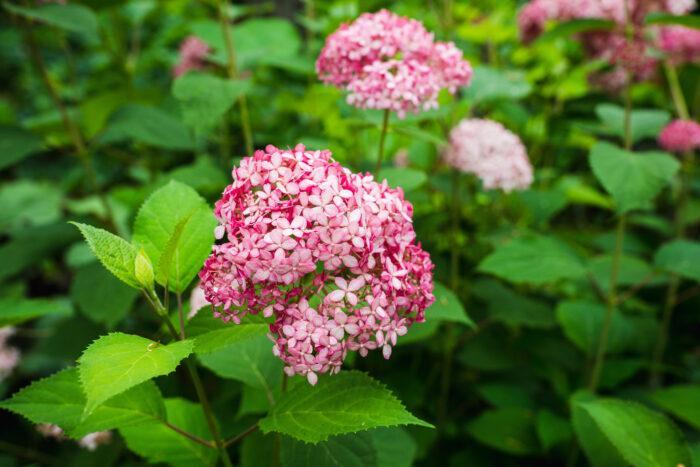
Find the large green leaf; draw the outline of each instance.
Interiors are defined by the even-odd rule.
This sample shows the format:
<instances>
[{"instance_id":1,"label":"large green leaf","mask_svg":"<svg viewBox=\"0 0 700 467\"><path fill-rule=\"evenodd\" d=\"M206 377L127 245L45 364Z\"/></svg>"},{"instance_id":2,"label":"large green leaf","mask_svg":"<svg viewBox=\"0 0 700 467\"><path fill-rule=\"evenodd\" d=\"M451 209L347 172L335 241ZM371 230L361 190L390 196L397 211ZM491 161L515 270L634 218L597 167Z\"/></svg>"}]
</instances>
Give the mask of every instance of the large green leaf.
<instances>
[{"instance_id":1,"label":"large green leaf","mask_svg":"<svg viewBox=\"0 0 700 467\"><path fill-rule=\"evenodd\" d=\"M684 384L682 385L676 385L657 390L652 393L651 398L654 403L663 409L700 430L700 385L696 384Z\"/></svg>"},{"instance_id":2,"label":"large green leaf","mask_svg":"<svg viewBox=\"0 0 700 467\"><path fill-rule=\"evenodd\" d=\"M41 183L29 180L19 180L3 185L0 189L0 204L3 208L0 212L0 232L20 234L28 227L45 225L53 223L59 220L61 216L62 193L56 186L46 183Z\"/></svg>"},{"instance_id":3,"label":"large green leaf","mask_svg":"<svg viewBox=\"0 0 700 467\"><path fill-rule=\"evenodd\" d=\"M617 282L618 286L638 284L645 280L649 280L652 270L650 266L645 261L633 256L622 255L619 259ZM613 255L602 255L592 258L588 263L588 267L591 275L602 290L607 291L609 286L613 262Z\"/></svg>"},{"instance_id":4,"label":"large green leaf","mask_svg":"<svg viewBox=\"0 0 700 467\"><path fill-rule=\"evenodd\" d=\"M589 355L594 355L598 347L599 339L605 318L606 310L605 306L594 302L576 301L564 301L559 304L556 311L557 319L567 337L578 347ZM631 350L643 351L648 349L653 342L656 328L655 320L651 317L641 316L626 316L618 310L614 312L609 334L607 350L609 354L619 353Z\"/></svg>"},{"instance_id":5,"label":"large green leaf","mask_svg":"<svg viewBox=\"0 0 700 467\"><path fill-rule=\"evenodd\" d=\"M135 142L162 148L176 150L190 150L194 148L194 142L187 126L170 114L157 108L136 104L130 104L121 108L111 116L106 128L100 137L100 141L106 144L131 140Z\"/></svg>"},{"instance_id":6,"label":"large green leaf","mask_svg":"<svg viewBox=\"0 0 700 467\"><path fill-rule=\"evenodd\" d=\"M169 465L187 467L212 465L217 455L216 450L194 442L159 423L147 423L136 426L124 427L119 430L128 448L152 463L168 463ZM165 405L168 422L182 430L204 439L209 439L211 435L202 410L199 405L183 399L165 399Z\"/></svg>"},{"instance_id":7,"label":"large green leaf","mask_svg":"<svg viewBox=\"0 0 700 467\"><path fill-rule=\"evenodd\" d=\"M98 38L98 21L97 17L92 10L83 5L72 3L67 4L49 3L33 8L27 8L21 7L5 2L3 4L5 8L13 13L20 15L26 18L39 21L63 30L80 34L87 38L92 40Z\"/></svg>"},{"instance_id":8,"label":"large green leaf","mask_svg":"<svg viewBox=\"0 0 700 467\"><path fill-rule=\"evenodd\" d=\"M666 153L655 151L635 153L626 151L608 143L600 142L593 147L590 154L590 162L593 172L602 185L614 198L617 210L622 213L637 209L644 209L649 208L653 200L659 193L671 180L679 169L680 165L672 156Z\"/></svg>"},{"instance_id":9,"label":"large green leaf","mask_svg":"<svg viewBox=\"0 0 700 467\"><path fill-rule=\"evenodd\" d=\"M588 402L595 401L595 396L589 392L581 390L575 393L570 400L570 405L572 424L580 446L582 447L590 464L594 467L627 467L629 464L623 460L616 448L602 432L596 423L587 412L580 404Z\"/></svg>"},{"instance_id":10,"label":"large green leaf","mask_svg":"<svg viewBox=\"0 0 700 467\"><path fill-rule=\"evenodd\" d=\"M480 271L492 274L514 283L528 283L537 285L551 283L564 279L573 279L582 277L585 273L585 268L577 256L564 244L555 238L538 235L529 235L514 239L499 247L482 261L479 266Z\"/></svg>"},{"instance_id":11,"label":"large green leaf","mask_svg":"<svg viewBox=\"0 0 700 467\"><path fill-rule=\"evenodd\" d=\"M91 263L79 269L73 279L71 286L71 296L81 312L94 321L112 326L122 320L128 313L138 295L138 291L120 282L96 261Z\"/></svg>"},{"instance_id":12,"label":"large green leaf","mask_svg":"<svg viewBox=\"0 0 700 467\"><path fill-rule=\"evenodd\" d=\"M473 327L476 326L469 317L459 299L454 293L441 283L435 281L434 288L435 302L426 311L426 319L432 320L457 322Z\"/></svg>"},{"instance_id":13,"label":"large green leaf","mask_svg":"<svg viewBox=\"0 0 700 467\"><path fill-rule=\"evenodd\" d=\"M411 191L425 184L427 180L427 175L421 170L409 168L389 167L380 170L376 178L379 182L386 180L389 185L393 187L399 187L406 191Z\"/></svg>"},{"instance_id":14,"label":"large green leaf","mask_svg":"<svg viewBox=\"0 0 700 467\"><path fill-rule=\"evenodd\" d=\"M400 401L382 384L363 373L355 371L344 371L337 375L322 378L316 387L303 383L286 392L265 418L260 421L260 427L263 432L279 432L303 441L314 443L326 440L329 436L363 431L372 428L412 424L427 427L431 425L417 418L408 412Z\"/></svg>"},{"instance_id":15,"label":"large green leaf","mask_svg":"<svg viewBox=\"0 0 700 467\"><path fill-rule=\"evenodd\" d=\"M309 444L286 436L282 438L281 449L281 462L284 467L317 467L321 466L336 467L371 467L378 466L377 453L373 445L371 436L369 432L363 432L330 437L328 440L315 444Z\"/></svg>"},{"instance_id":16,"label":"large green leaf","mask_svg":"<svg viewBox=\"0 0 700 467\"><path fill-rule=\"evenodd\" d=\"M221 124L222 116L234 105L236 99L250 90L252 84L248 81L234 81L211 75L196 73L188 73L176 80L173 86L173 94L180 102L184 123L200 132L207 131Z\"/></svg>"},{"instance_id":17,"label":"large green leaf","mask_svg":"<svg viewBox=\"0 0 700 467\"><path fill-rule=\"evenodd\" d=\"M157 376L165 375L175 370L179 363L191 353L194 345L192 341L179 341L166 346L142 337L120 333L111 333L96 340L84 351L79 360L80 379L87 397L85 410L88 415L100 404L114 396L134 386Z\"/></svg>"},{"instance_id":18,"label":"large green leaf","mask_svg":"<svg viewBox=\"0 0 700 467\"><path fill-rule=\"evenodd\" d=\"M532 454L538 451L539 447L535 429L533 413L527 409L515 408L504 408L488 410L472 421L467 426L468 432L479 441L493 448L515 455L525 455Z\"/></svg>"},{"instance_id":19,"label":"large green leaf","mask_svg":"<svg viewBox=\"0 0 700 467\"><path fill-rule=\"evenodd\" d=\"M77 368L69 368L49 377L34 382L16 393L9 399L0 403L1 407L23 416L33 423L52 423L62 427L71 437L80 438L88 433L139 424L150 421L165 419L165 410L159 390L153 382L146 382L132 388L114 397L83 419L86 399L80 383Z\"/></svg>"},{"instance_id":20,"label":"large green leaf","mask_svg":"<svg viewBox=\"0 0 700 467\"><path fill-rule=\"evenodd\" d=\"M65 299L31 299L7 297L0 299L0 327L4 326L20 324L30 320L45 316L68 316L72 314L73 310L69 301Z\"/></svg>"},{"instance_id":21,"label":"large green leaf","mask_svg":"<svg viewBox=\"0 0 700 467\"><path fill-rule=\"evenodd\" d=\"M209 313L202 312L190 320L187 326L188 337L195 337L195 346L194 351L198 354L206 354L243 341L266 335L269 330L269 325L264 323L244 323L240 324L226 323Z\"/></svg>"},{"instance_id":22,"label":"large green leaf","mask_svg":"<svg viewBox=\"0 0 700 467\"><path fill-rule=\"evenodd\" d=\"M553 327L556 323L552 307L545 302L516 293L511 289L493 279L476 281L472 287L474 295L488 304L488 315L494 319L512 326L523 326L535 328L546 328Z\"/></svg>"},{"instance_id":23,"label":"large green leaf","mask_svg":"<svg viewBox=\"0 0 700 467\"><path fill-rule=\"evenodd\" d=\"M643 110L633 110L631 114L631 127L632 141L636 142L645 138L656 138L662 129L671 119L670 114L664 110ZM625 112L624 108L611 104L605 103L597 105L595 110L597 115L604 125L604 130L608 133L624 139L625 129Z\"/></svg>"},{"instance_id":24,"label":"large green leaf","mask_svg":"<svg viewBox=\"0 0 700 467\"><path fill-rule=\"evenodd\" d=\"M272 342L264 335L258 335L254 337L250 337L218 350L198 356L201 363L219 376L237 380L264 391L267 398L270 403L274 402L274 392L281 382L283 365L280 359L274 356L272 352Z\"/></svg>"},{"instance_id":25,"label":"large green leaf","mask_svg":"<svg viewBox=\"0 0 700 467\"><path fill-rule=\"evenodd\" d=\"M678 15L667 13L656 12L648 15L645 19L646 24L676 25L680 25L691 28L700 29L700 17L692 14L688 15Z\"/></svg>"},{"instance_id":26,"label":"large green leaf","mask_svg":"<svg viewBox=\"0 0 700 467\"><path fill-rule=\"evenodd\" d=\"M545 450L549 450L551 447L565 443L571 440L573 434L571 424L567 419L555 414L546 409L538 412L536 419L536 428L539 440Z\"/></svg>"},{"instance_id":27,"label":"large green leaf","mask_svg":"<svg viewBox=\"0 0 700 467\"><path fill-rule=\"evenodd\" d=\"M135 221L133 239L136 244L143 247L153 264L158 264L173 235L177 235L176 246L170 245L171 251L168 256L170 263L169 268L168 287L177 292L184 291L200 269L211 250L214 240L215 219L205 200L190 187L179 182L173 181L153 193L140 208ZM188 217L181 233L177 234L178 224ZM159 283L165 284L165 277L158 277Z\"/></svg>"},{"instance_id":28,"label":"large green leaf","mask_svg":"<svg viewBox=\"0 0 700 467\"><path fill-rule=\"evenodd\" d=\"M521 99L530 94L532 87L525 77L523 72L515 70L502 70L487 66L477 66L474 70L474 74L470 85L464 89L464 97L474 102L478 103L501 99L508 100L514 100Z\"/></svg>"},{"instance_id":29,"label":"large green leaf","mask_svg":"<svg viewBox=\"0 0 700 467\"><path fill-rule=\"evenodd\" d=\"M690 454L687 446L679 430L663 415L634 402L611 399L599 399L593 401L581 403L580 407L589 415L626 461L637 467L655 467L685 465L690 465Z\"/></svg>"},{"instance_id":30,"label":"large green leaf","mask_svg":"<svg viewBox=\"0 0 700 467\"><path fill-rule=\"evenodd\" d=\"M31 155L42 150L43 146L42 139L32 133L17 127L0 126L0 170L11 166Z\"/></svg>"},{"instance_id":31,"label":"large green leaf","mask_svg":"<svg viewBox=\"0 0 700 467\"><path fill-rule=\"evenodd\" d=\"M665 244L657 251L654 259L655 265L668 271L696 281L700 281L700 243L686 240L679 239Z\"/></svg>"},{"instance_id":32,"label":"large green leaf","mask_svg":"<svg viewBox=\"0 0 700 467\"><path fill-rule=\"evenodd\" d=\"M115 276L123 282L130 286L138 289L141 288L134 275L135 269L135 261L137 253L137 249L127 241L109 232L85 224L73 223L80 230L92 251L102 264Z\"/></svg>"}]
</instances>

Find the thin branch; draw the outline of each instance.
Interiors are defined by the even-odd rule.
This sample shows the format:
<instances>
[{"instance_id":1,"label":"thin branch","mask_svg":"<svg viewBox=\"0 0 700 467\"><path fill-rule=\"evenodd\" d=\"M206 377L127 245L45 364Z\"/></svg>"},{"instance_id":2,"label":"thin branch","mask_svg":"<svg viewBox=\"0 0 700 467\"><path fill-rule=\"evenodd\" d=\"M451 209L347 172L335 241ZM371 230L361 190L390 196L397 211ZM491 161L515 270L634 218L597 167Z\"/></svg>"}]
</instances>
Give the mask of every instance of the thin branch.
<instances>
[{"instance_id":1,"label":"thin branch","mask_svg":"<svg viewBox=\"0 0 700 467\"><path fill-rule=\"evenodd\" d=\"M230 439L224 442L224 447L229 447L229 446L238 442L249 435L258 430L259 428L258 422L257 422L242 432Z\"/></svg>"},{"instance_id":2,"label":"thin branch","mask_svg":"<svg viewBox=\"0 0 700 467\"><path fill-rule=\"evenodd\" d=\"M177 433L191 440L192 441L205 446L209 448L216 449L216 446L210 441L206 440L186 431L181 429L178 427L166 421L162 420L162 423L167 427Z\"/></svg>"},{"instance_id":3,"label":"thin branch","mask_svg":"<svg viewBox=\"0 0 700 467\"><path fill-rule=\"evenodd\" d=\"M652 271L645 276L642 280L632 286L619 296L617 300L617 306L623 303L627 300L631 298L640 290L650 283L652 279L656 276L656 272Z\"/></svg>"},{"instance_id":4,"label":"thin branch","mask_svg":"<svg viewBox=\"0 0 700 467\"><path fill-rule=\"evenodd\" d=\"M697 296L700 295L700 286L696 286L686 290L681 294L678 296L675 302L675 305L677 305L688 300Z\"/></svg>"}]
</instances>

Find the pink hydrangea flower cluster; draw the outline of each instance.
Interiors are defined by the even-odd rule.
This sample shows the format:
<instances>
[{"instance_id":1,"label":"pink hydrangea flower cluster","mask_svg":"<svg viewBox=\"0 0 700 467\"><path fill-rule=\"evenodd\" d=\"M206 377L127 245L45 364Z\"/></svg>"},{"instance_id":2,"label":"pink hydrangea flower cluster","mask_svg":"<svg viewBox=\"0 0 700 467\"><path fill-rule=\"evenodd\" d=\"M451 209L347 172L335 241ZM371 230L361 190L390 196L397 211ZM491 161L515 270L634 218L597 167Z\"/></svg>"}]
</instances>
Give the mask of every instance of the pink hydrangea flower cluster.
<instances>
[{"instance_id":1,"label":"pink hydrangea flower cluster","mask_svg":"<svg viewBox=\"0 0 700 467\"><path fill-rule=\"evenodd\" d=\"M650 78L656 70L658 61L649 50L653 48L665 51L677 61L693 60L697 58L698 43L690 45L693 37L689 29L673 27L650 27L644 25L644 20L649 13L662 12L678 15L687 13L695 7L695 0L583 0L574 2L569 0L532 0L519 12L518 21L522 41L530 42L542 33L548 21L567 21L576 19L595 18L611 20L618 25L612 30L588 32L581 35L584 46L591 57L609 61L613 67L611 71L602 75L593 76L594 81L605 85L611 90L618 89L626 84L628 72L636 80L645 80ZM632 43L628 45L624 26L628 20L625 2L628 2L629 20L634 29Z\"/></svg>"},{"instance_id":2,"label":"pink hydrangea flower cluster","mask_svg":"<svg viewBox=\"0 0 700 467\"><path fill-rule=\"evenodd\" d=\"M15 328L10 326L0 327L0 381L8 377L19 363L20 362L21 354L19 350L15 347L8 345L8 340L15 332Z\"/></svg>"},{"instance_id":3,"label":"pink hydrangea flower cluster","mask_svg":"<svg viewBox=\"0 0 700 467\"><path fill-rule=\"evenodd\" d=\"M658 139L661 147L668 151L682 153L698 149L700 149L700 124L691 120L682 120L678 119L668 124L661 132Z\"/></svg>"},{"instance_id":4,"label":"pink hydrangea flower cluster","mask_svg":"<svg viewBox=\"0 0 700 467\"><path fill-rule=\"evenodd\" d=\"M659 48L666 53L673 62L678 63L690 63L700 61L700 30L679 26L669 26L661 29L659 36Z\"/></svg>"},{"instance_id":5,"label":"pink hydrangea flower cluster","mask_svg":"<svg viewBox=\"0 0 700 467\"><path fill-rule=\"evenodd\" d=\"M189 36L181 43L179 51L179 61L173 69L173 74L176 78L191 70L201 70L204 66L206 57L210 51L209 45L197 36Z\"/></svg>"},{"instance_id":6,"label":"pink hydrangea flower cluster","mask_svg":"<svg viewBox=\"0 0 700 467\"><path fill-rule=\"evenodd\" d=\"M233 183L226 188L214 211L220 223L215 232L218 238L225 237L225 242L215 246L200 275L205 298L215 307L215 315L238 324L247 312L275 318L270 327L270 336L274 343L273 352L285 362L287 375L303 374L314 385L319 373L338 373L349 350L366 357L368 351L381 348L385 358L389 358L398 337L404 335L412 323L424 321L424 311L433 301L432 264L428 255L416 241L412 220L412 206L404 199L402 190L389 188L386 182L377 183L370 174L353 174L332 159L330 151L309 151L301 144L290 151L270 146L244 159L233 171Z\"/></svg>"},{"instance_id":7,"label":"pink hydrangea flower cluster","mask_svg":"<svg viewBox=\"0 0 700 467\"><path fill-rule=\"evenodd\" d=\"M79 439L77 442L79 446L90 451L95 451L99 445L107 444L111 442L112 436L112 431L101 431L99 432L90 433ZM67 438L63 429L54 424L43 423L36 426L37 431L43 436L47 438L52 438L62 442Z\"/></svg>"},{"instance_id":8,"label":"pink hydrangea flower cluster","mask_svg":"<svg viewBox=\"0 0 700 467\"><path fill-rule=\"evenodd\" d=\"M483 119L463 119L450 133L449 144L443 154L444 161L450 166L458 170L475 175L480 178L485 189L501 189L507 192L514 190L527 189L533 181L533 170L527 155L526 150L519 137L497 122Z\"/></svg>"},{"instance_id":9,"label":"pink hydrangea flower cluster","mask_svg":"<svg viewBox=\"0 0 700 467\"><path fill-rule=\"evenodd\" d=\"M375 13L364 13L352 23L343 25L327 39L324 47L316 63L316 69L320 79L324 82L349 91L348 103L361 108L389 110L396 112L401 119L408 112L416 112L437 107L437 97L443 87L454 93L458 87L469 84L472 74L472 69L468 61L464 60L462 52L451 42L435 42L433 34L427 31L421 22L394 14L386 10L381 10Z\"/></svg>"}]
</instances>

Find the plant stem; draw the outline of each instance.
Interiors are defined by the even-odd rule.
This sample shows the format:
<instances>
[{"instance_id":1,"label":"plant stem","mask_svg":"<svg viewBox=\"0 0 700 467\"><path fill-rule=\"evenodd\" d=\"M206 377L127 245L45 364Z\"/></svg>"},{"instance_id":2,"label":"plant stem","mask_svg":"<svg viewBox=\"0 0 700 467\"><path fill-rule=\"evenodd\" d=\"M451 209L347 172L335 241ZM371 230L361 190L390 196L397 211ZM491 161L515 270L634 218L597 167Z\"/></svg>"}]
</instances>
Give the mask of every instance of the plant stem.
<instances>
[{"instance_id":1,"label":"plant stem","mask_svg":"<svg viewBox=\"0 0 700 467\"><path fill-rule=\"evenodd\" d=\"M168 422L163 420L162 423L167 427L177 433L191 440L192 441L210 448L217 448L209 441L201 438L193 434L181 429L178 427Z\"/></svg>"},{"instance_id":2,"label":"plant stem","mask_svg":"<svg viewBox=\"0 0 700 467\"><path fill-rule=\"evenodd\" d=\"M180 332L179 331L180 339L183 340L186 338L185 329L184 311L183 310L182 294L179 291L176 294L179 320Z\"/></svg>"},{"instance_id":3,"label":"plant stem","mask_svg":"<svg viewBox=\"0 0 700 467\"><path fill-rule=\"evenodd\" d=\"M227 56L227 72L231 80L237 80L239 77L237 66L237 62L231 25L227 14L226 9L228 3L224 0L219 3L219 19L225 44ZM242 94L238 99L244 140L246 149L246 155L253 155L253 140L246 96Z\"/></svg>"},{"instance_id":4,"label":"plant stem","mask_svg":"<svg viewBox=\"0 0 700 467\"><path fill-rule=\"evenodd\" d=\"M230 439L224 442L224 446L227 447L238 442L259 429L258 422L257 422L242 432Z\"/></svg>"},{"instance_id":5,"label":"plant stem","mask_svg":"<svg viewBox=\"0 0 700 467\"><path fill-rule=\"evenodd\" d=\"M196 393L200 402L210 431L214 439L214 443L219 453L221 460L225 467L233 467L219 432L216 420L193 359L190 356L186 361L185 365L195 388ZM154 290L152 290L143 293L147 296L149 302L153 307L156 313L166 324L172 336L176 340L183 340L169 318L168 312L163 306Z\"/></svg>"},{"instance_id":6,"label":"plant stem","mask_svg":"<svg viewBox=\"0 0 700 467\"><path fill-rule=\"evenodd\" d=\"M686 120L690 118L687 106L680 84L677 72L674 66L671 62L667 61L664 64L664 68L667 78L673 102L676 109L676 112L679 118Z\"/></svg>"},{"instance_id":7,"label":"plant stem","mask_svg":"<svg viewBox=\"0 0 700 467\"><path fill-rule=\"evenodd\" d=\"M389 124L390 110L386 109L385 108L384 112L379 144L378 155L375 171L375 177L377 176L381 168L382 163L384 155L385 142Z\"/></svg>"},{"instance_id":8,"label":"plant stem","mask_svg":"<svg viewBox=\"0 0 700 467\"><path fill-rule=\"evenodd\" d=\"M451 228L451 237L452 235L451 253L450 286L452 291L456 293L459 284L459 254L460 252L457 243L461 213L461 205L459 197L460 193L460 188L459 184L460 180L460 173L456 170L452 170L452 211L451 219L452 223Z\"/></svg>"}]
</instances>

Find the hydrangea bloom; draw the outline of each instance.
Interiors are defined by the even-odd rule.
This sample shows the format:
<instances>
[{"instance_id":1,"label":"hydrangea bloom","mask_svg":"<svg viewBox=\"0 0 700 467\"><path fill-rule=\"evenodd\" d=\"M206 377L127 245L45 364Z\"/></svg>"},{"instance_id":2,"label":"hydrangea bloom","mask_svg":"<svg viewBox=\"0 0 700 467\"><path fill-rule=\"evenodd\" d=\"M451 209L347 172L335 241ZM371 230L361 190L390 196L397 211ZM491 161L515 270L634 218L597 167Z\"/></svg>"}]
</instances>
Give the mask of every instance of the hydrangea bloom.
<instances>
[{"instance_id":1,"label":"hydrangea bloom","mask_svg":"<svg viewBox=\"0 0 700 467\"><path fill-rule=\"evenodd\" d=\"M450 133L449 144L443 154L443 158L448 165L458 170L478 176L486 189L501 189L507 192L516 189L527 189L533 181L533 171L524 146L518 136L508 130L498 122L480 119L464 119Z\"/></svg>"},{"instance_id":2,"label":"hydrangea bloom","mask_svg":"<svg viewBox=\"0 0 700 467\"><path fill-rule=\"evenodd\" d=\"M424 311L433 301L432 264L428 254L417 244L412 223L412 206L404 199L402 190L389 188L386 182L377 183L371 175L353 174L332 159L330 151L308 151L302 144L290 151L270 146L244 159L233 171L233 183L226 188L214 211L220 223L215 234L226 241L215 246L200 275L206 299L214 306L216 315L227 321L238 323L247 312L275 318L270 330L274 353L284 361L286 374L303 374L314 385L319 373L338 373L349 349L364 356L371 350L381 348L384 356L389 357L398 337L404 335L412 323L424 321Z\"/></svg>"},{"instance_id":3,"label":"hydrangea bloom","mask_svg":"<svg viewBox=\"0 0 700 467\"><path fill-rule=\"evenodd\" d=\"M189 36L181 43L179 53L180 54L178 63L173 70L173 75L176 77L180 76L191 70L198 70L204 68L205 59L210 50L209 46L197 36Z\"/></svg>"},{"instance_id":4,"label":"hydrangea bloom","mask_svg":"<svg viewBox=\"0 0 700 467\"><path fill-rule=\"evenodd\" d=\"M659 36L659 48L663 51L670 57L672 61L679 63L696 62L700 61L700 31L695 29L681 26L670 26L662 28Z\"/></svg>"},{"instance_id":5,"label":"hydrangea bloom","mask_svg":"<svg viewBox=\"0 0 700 467\"><path fill-rule=\"evenodd\" d=\"M532 0L519 12L518 21L522 41L528 42L536 38L543 32L546 22L551 20L566 21L577 19L594 18L606 19L614 22L618 25L610 31L586 32L581 35L583 45L591 57L609 61L614 68L609 72L592 76L595 81L616 90L626 84L628 72L636 80L645 80L651 77L657 68L657 61L649 51L650 47L659 48L673 54L677 60L686 61L690 59L688 53L694 60L698 45L693 49L687 46L686 40L692 40L691 35L675 36L672 30L670 34L665 30L674 28L644 26L644 19L651 12L663 12L679 15L687 13L695 7L695 0L583 0L574 2L569 0ZM625 1L629 4L629 20L634 30L632 43L628 45L624 26L628 21ZM648 34L660 30L659 34Z\"/></svg>"},{"instance_id":6,"label":"hydrangea bloom","mask_svg":"<svg viewBox=\"0 0 700 467\"><path fill-rule=\"evenodd\" d=\"M79 446L90 451L95 451L99 445L108 444L112 438L112 431L101 431L99 432L90 433L79 439L77 442ZM37 431L43 436L47 438L52 438L61 441L67 440L64 430L57 425L46 423L41 423L36 426Z\"/></svg>"},{"instance_id":7,"label":"hydrangea bloom","mask_svg":"<svg viewBox=\"0 0 700 467\"><path fill-rule=\"evenodd\" d=\"M659 136L659 145L666 150L673 152L688 152L696 149L700 149L700 124L691 120L682 120L678 119L668 124L661 132Z\"/></svg>"},{"instance_id":8,"label":"hydrangea bloom","mask_svg":"<svg viewBox=\"0 0 700 467\"><path fill-rule=\"evenodd\" d=\"M19 350L12 346L8 345L7 341L15 332L15 328L10 326L0 327L0 381L1 381L10 375L16 366L19 364L21 355Z\"/></svg>"},{"instance_id":9,"label":"hydrangea bloom","mask_svg":"<svg viewBox=\"0 0 700 467\"><path fill-rule=\"evenodd\" d=\"M467 85L471 79L472 71L470 64L464 59L461 51L452 43L434 41L434 37L419 21L399 16L385 9L375 13L365 13L350 24L344 24L328 38L316 64L317 73L322 81L340 88L349 90L348 103L361 108L387 109L398 113L401 118L408 112L415 112L437 107L437 97L440 90L445 88L454 93L458 87Z\"/></svg>"}]
</instances>

